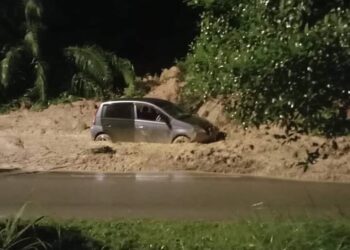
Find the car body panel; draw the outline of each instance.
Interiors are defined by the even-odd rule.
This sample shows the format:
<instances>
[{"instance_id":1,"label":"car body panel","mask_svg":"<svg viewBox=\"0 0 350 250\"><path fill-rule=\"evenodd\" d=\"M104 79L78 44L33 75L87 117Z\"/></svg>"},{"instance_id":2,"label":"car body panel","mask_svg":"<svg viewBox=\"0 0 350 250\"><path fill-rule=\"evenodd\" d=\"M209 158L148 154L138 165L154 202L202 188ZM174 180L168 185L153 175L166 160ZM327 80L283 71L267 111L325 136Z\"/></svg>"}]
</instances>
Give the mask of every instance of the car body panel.
<instances>
[{"instance_id":1,"label":"car body panel","mask_svg":"<svg viewBox=\"0 0 350 250\"><path fill-rule=\"evenodd\" d=\"M135 135L136 141L141 142L149 142L166 143L171 142L170 138L171 130L168 125L164 122L157 122L141 120L135 120Z\"/></svg>"},{"instance_id":2,"label":"car body panel","mask_svg":"<svg viewBox=\"0 0 350 250\"><path fill-rule=\"evenodd\" d=\"M130 99L113 101L102 103L96 113L95 120L90 130L92 138L95 139L99 134L104 133L110 135L113 141L128 141L147 142L170 143L179 136L186 136L193 142L210 142L216 140L218 133L218 129L208 121L195 115L183 115L176 118L168 113L160 107L163 105L175 105L171 103L160 99L148 98L142 99ZM126 103L134 105L133 115L133 119L123 119L106 117L104 109L109 105L125 104ZM159 116L154 120L138 119L140 105L152 108ZM161 104L161 106L155 104Z\"/></svg>"},{"instance_id":3,"label":"car body panel","mask_svg":"<svg viewBox=\"0 0 350 250\"><path fill-rule=\"evenodd\" d=\"M111 137L113 141L131 141L131 142L135 140L135 123L134 116L135 118L134 104L131 102L126 102L122 103L111 103L103 105L101 109L101 114L100 118L101 124L103 131ZM117 115L122 115L120 117Z\"/></svg>"},{"instance_id":4,"label":"car body panel","mask_svg":"<svg viewBox=\"0 0 350 250\"><path fill-rule=\"evenodd\" d=\"M103 131L111 137L113 141L122 141L133 142L135 139L135 120L125 119L105 118L101 118Z\"/></svg>"}]
</instances>

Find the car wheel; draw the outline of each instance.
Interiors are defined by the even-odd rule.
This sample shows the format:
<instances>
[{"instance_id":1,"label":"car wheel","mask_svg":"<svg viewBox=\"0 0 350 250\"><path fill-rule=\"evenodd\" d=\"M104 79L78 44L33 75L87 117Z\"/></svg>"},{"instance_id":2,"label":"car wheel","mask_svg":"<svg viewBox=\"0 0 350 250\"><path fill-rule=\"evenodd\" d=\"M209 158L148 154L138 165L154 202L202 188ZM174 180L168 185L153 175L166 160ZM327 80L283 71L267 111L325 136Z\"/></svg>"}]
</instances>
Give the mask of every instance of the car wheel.
<instances>
[{"instance_id":1,"label":"car wheel","mask_svg":"<svg viewBox=\"0 0 350 250\"><path fill-rule=\"evenodd\" d=\"M190 139L188 137L184 136L180 136L176 137L173 141L173 143L179 144L184 143L190 143Z\"/></svg>"},{"instance_id":2,"label":"car wheel","mask_svg":"<svg viewBox=\"0 0 350 250\"><path fill-rule=\"evenodd\" d=\"M110 142L111 141L111 137L109 135L105 134L99 134L95 139L95 141L106 141Z\"/></svg>"}]
</instances>

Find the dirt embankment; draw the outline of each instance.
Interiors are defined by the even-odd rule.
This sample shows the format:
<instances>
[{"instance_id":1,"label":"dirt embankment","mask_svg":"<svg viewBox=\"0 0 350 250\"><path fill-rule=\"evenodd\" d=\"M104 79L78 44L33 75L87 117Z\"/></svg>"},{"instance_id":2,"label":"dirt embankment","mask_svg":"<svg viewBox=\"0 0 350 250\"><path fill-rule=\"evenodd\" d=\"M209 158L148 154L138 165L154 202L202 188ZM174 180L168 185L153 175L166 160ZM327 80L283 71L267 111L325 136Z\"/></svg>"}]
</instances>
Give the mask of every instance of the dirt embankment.
<instances>
[{"instance_id":1,"label":"dirt embankment","mask_svg":"<svg viewBox=\"0 0 350 250\"><path fill-rule=\"evenodd\" d=\"M243 130L238 126L228 124L223 114L223 108L218 100L211 100L199 110L199 114L203 116L220 126L227 134L227 140L209 144L176 144L118 143L114 144L93 142L90 137L89 129L95 110L95 101L81 101L70 104L62 104L51 106L42 112L35 112L24 109L0 116L0 169L9 169L18 168L26 171L41 170L88 171L112 172L149 171L198 171L289 178L311 180L350 181L350 137L341 137L332 140L320 137L295 134L287 138L280 128L266 126L260 129ZM152 96L160 97L157 93L162 93L168 89L161 85L152 89ZM168 84L176 94L169 94L169 98L175 97L178 90L174 90L173 85L183 84L176 79L174 84Z\"/></svg>"}]
</instances>

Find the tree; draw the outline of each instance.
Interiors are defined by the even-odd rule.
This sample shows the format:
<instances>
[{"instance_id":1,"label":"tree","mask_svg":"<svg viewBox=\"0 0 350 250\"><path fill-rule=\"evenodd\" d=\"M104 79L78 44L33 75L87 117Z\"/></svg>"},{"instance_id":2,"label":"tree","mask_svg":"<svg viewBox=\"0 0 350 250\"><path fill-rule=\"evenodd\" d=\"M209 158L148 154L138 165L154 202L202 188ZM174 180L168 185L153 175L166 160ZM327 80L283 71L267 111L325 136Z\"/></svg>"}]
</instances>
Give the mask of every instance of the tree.
<instances>
[{"instance_id":1,"label":"tree","mask_svg":"<svg viewBox=\"0 0 350 250\"><path fill-rule=\"evenodd\" d=\"M41 48L41 41L40 37L44 27L42 23L43 9L41 2L38 0L25 0L24 2L25 30L23 39L15 42L14 41L10 44L3 46L3 50L5 50L5 55L0 64L0 74L1 72L0 82L5 92L11 85L19 85L18 82L23 81L23 77L27 79L34 79L33 87L28 94L32 97L37 99L42 102L47 102L47 66L43 58ZM22 60L30 61L31 72L29 72L24 67ZM26 75L26 73L32 74L33 77Z\"/></svg>"},{"instance_id":2,"label":"tree","mask_svg":"<svg viewBox=\"0 0 350 250\"><path fill-rule=\"evenodd\" d=\"M46 28L44 24L48 19L44 15L44 9L42 0L26 0L22 1L10 0L0 1L0 102L8 101L24 94L34 100L45 104L49 98L65 91L83 97L107 97L113 94L123 94L124 88L128 88L129 92L133 93L135 77L134 69L130 61L118 57L114 54L106 51L95 45L70 47L63 49L61 44L57 45L49 38L44 40L43 38ZM73 62L74 72L69 70L57 73L57 61L64 67L68 67L66 58ZM62 80L66 81L71 78L70 84L65 84ZM55 70L50 69L49 65L56 65Z\"/></svg>"}]
</instances>

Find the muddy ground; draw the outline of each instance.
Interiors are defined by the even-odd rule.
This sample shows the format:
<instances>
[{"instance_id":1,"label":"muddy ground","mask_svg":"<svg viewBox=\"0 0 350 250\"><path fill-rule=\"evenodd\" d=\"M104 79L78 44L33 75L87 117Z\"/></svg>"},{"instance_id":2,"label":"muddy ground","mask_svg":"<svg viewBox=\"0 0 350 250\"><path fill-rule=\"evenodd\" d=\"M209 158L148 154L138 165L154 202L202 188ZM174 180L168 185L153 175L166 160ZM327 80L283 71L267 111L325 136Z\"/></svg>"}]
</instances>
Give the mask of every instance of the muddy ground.
<instances>
[{"instance_id":1,"label":"muddy ground","mask_svg":"<svg viewBox=\"0 0 350 250\"><path fill-rule=\"evenodd\" d=\"M59 104L39 112L23 109L0 116L0 169L21 169L26 171L39 170L116 172L145 171L198 171L233 174L239 174L309 180L342 181L350 181L350 137L342 137L331 140L326 138L301 135L296 135L286 138L282 130L275 127L266 127L259 129L244 130L237 126L225 124L221 127L228 135L225 141L208 144L176 144L120 143L113 144L93 142L90 137L89 129L95 110L95 101L80 101L72 104ZM210 110L201 113L206 113L210 115Z\"/></svg>"}]
</instances>

